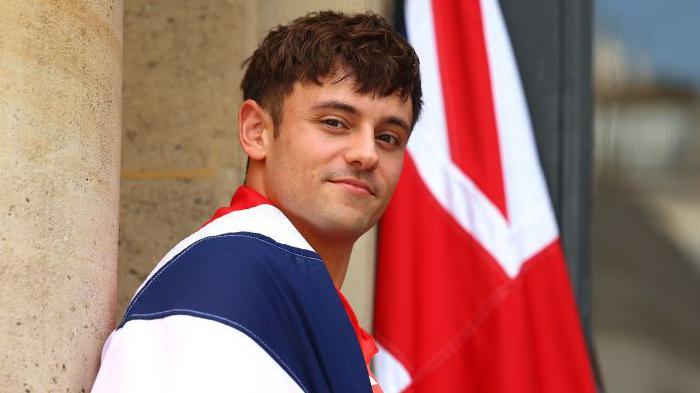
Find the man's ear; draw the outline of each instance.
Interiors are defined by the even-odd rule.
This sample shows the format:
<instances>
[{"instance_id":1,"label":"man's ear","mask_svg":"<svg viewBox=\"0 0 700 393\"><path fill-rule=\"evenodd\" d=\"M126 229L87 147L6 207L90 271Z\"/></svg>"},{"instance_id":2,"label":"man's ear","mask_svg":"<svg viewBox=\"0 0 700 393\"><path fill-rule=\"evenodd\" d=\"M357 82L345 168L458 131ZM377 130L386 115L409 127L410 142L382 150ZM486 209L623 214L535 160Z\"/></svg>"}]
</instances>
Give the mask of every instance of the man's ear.
<instances>
[{"instance_id":1,"label":"man's ear","mask_svg":"<svg viewBox=\"0 0 700 393\"><path fill-rule=\"evenodd\" d=\"M238 120L239 138L240 145L251 160L263 160L266 156L269 142L272 138L273 124L271 117L255 100L249 99L243 102L240 107Z\"/></svg>"}]
</instances>

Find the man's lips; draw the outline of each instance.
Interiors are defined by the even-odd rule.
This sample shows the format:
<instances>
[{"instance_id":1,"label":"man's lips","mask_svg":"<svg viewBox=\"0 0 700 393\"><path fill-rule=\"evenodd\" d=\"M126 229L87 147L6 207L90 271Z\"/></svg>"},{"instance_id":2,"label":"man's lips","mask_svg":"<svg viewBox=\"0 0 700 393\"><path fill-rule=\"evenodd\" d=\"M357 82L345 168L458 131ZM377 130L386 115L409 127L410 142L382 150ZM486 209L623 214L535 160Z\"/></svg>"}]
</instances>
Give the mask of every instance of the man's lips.
<instances>
[{"instance_id":1,"label":"man's lips","mask_svg":"<svg viewBox=\"0 0 700 393\"><path fill-rule=\"evenodd\" d=\"M375 195L374 194L372 187L365 181L359 179L353 178L341 178L337 179L333 179L328 181L332 183L344 185L356 190L357 191L364 191L371 195Z\"/></svg>"}]
</instances>

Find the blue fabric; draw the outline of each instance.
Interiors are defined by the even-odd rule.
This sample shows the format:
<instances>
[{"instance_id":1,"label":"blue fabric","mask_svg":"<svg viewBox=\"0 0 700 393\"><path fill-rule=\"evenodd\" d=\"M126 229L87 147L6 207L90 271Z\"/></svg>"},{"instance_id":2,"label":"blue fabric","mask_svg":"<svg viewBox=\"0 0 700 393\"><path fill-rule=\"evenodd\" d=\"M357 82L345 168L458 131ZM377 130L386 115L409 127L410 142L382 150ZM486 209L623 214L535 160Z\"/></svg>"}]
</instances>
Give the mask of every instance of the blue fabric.
<instances>
[{"instance_id":1,"label":"blue fabric","mask_svg":"<svg viewBox=\"0 0 700 393\"><path fill-rule=\"evenodd\" d=\"M177 314L194 316L218 321L247 334L272 356L306 392L371 392L368 373L354 331L329 275L318 254L278 243L268 237L255 233L241 232L220 235L201 239L174 257L150 279L132 301L119 328L134 319L153 319Z\"/></svg>"}]
</instances>

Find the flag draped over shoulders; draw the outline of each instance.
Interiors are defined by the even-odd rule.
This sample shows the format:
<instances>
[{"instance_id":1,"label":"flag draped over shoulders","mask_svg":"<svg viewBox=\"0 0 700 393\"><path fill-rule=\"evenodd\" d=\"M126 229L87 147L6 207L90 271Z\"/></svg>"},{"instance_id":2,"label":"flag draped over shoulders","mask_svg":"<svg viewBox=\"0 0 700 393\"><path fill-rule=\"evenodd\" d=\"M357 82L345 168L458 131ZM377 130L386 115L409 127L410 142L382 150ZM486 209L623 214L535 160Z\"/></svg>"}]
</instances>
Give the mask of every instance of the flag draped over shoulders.
<instances>
[{"instance_id":1,"label":"flag draped over shoulders","mask_svg":"<svg viewBox=\"0 0 700 393\"><path fill-rule=\"evenodd\" d=\"M207 223L168 252L134 296L122 321L104 345L99 373L92 392L178 392L213 391L249 392L382 392L366 366L376 350L372 338L360 328L353 311L333 283L323 261L281 211L252 189L243 186L238 189L229 207L219 209Z\"/></svg>"}]
</instances>

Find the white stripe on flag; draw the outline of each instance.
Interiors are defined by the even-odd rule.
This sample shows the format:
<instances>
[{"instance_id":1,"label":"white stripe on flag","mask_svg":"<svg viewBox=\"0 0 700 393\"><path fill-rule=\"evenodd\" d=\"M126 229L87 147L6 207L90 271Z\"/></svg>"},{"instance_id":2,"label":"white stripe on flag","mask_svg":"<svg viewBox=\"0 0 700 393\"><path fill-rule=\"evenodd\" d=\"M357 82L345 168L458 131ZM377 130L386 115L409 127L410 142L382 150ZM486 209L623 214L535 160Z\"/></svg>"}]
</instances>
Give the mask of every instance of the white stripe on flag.
<instances>
[{"instance_id":1,"label":"white stripe on flag","mask_svg":"<svg viewBox=\"0 0 700 393\"><path fill-rule=\"evenodd\" d=\"M373 359L373 371L382 388L384 393L399 393L411 384L411 377L407 371L399 361L389 352L379 344L377 344L379 350Z\"/></svg>"},{"instance_id":2,"label":"white stripe on flag","mask_svg":"<svg viewBox=\"0 0 700 393\"><path fill-rule=\"evenodd\" d=\"M497 0L481 0L482 20L491 76L492 91L497 125L499 133L504 181L510 224L515 243L513 247L524 247L528 249L521 258L527 259L534 253L542 249L559 236L544 177L537 152L532 125L516 61L501 10Z\"/></svg>"}]
</instances>

